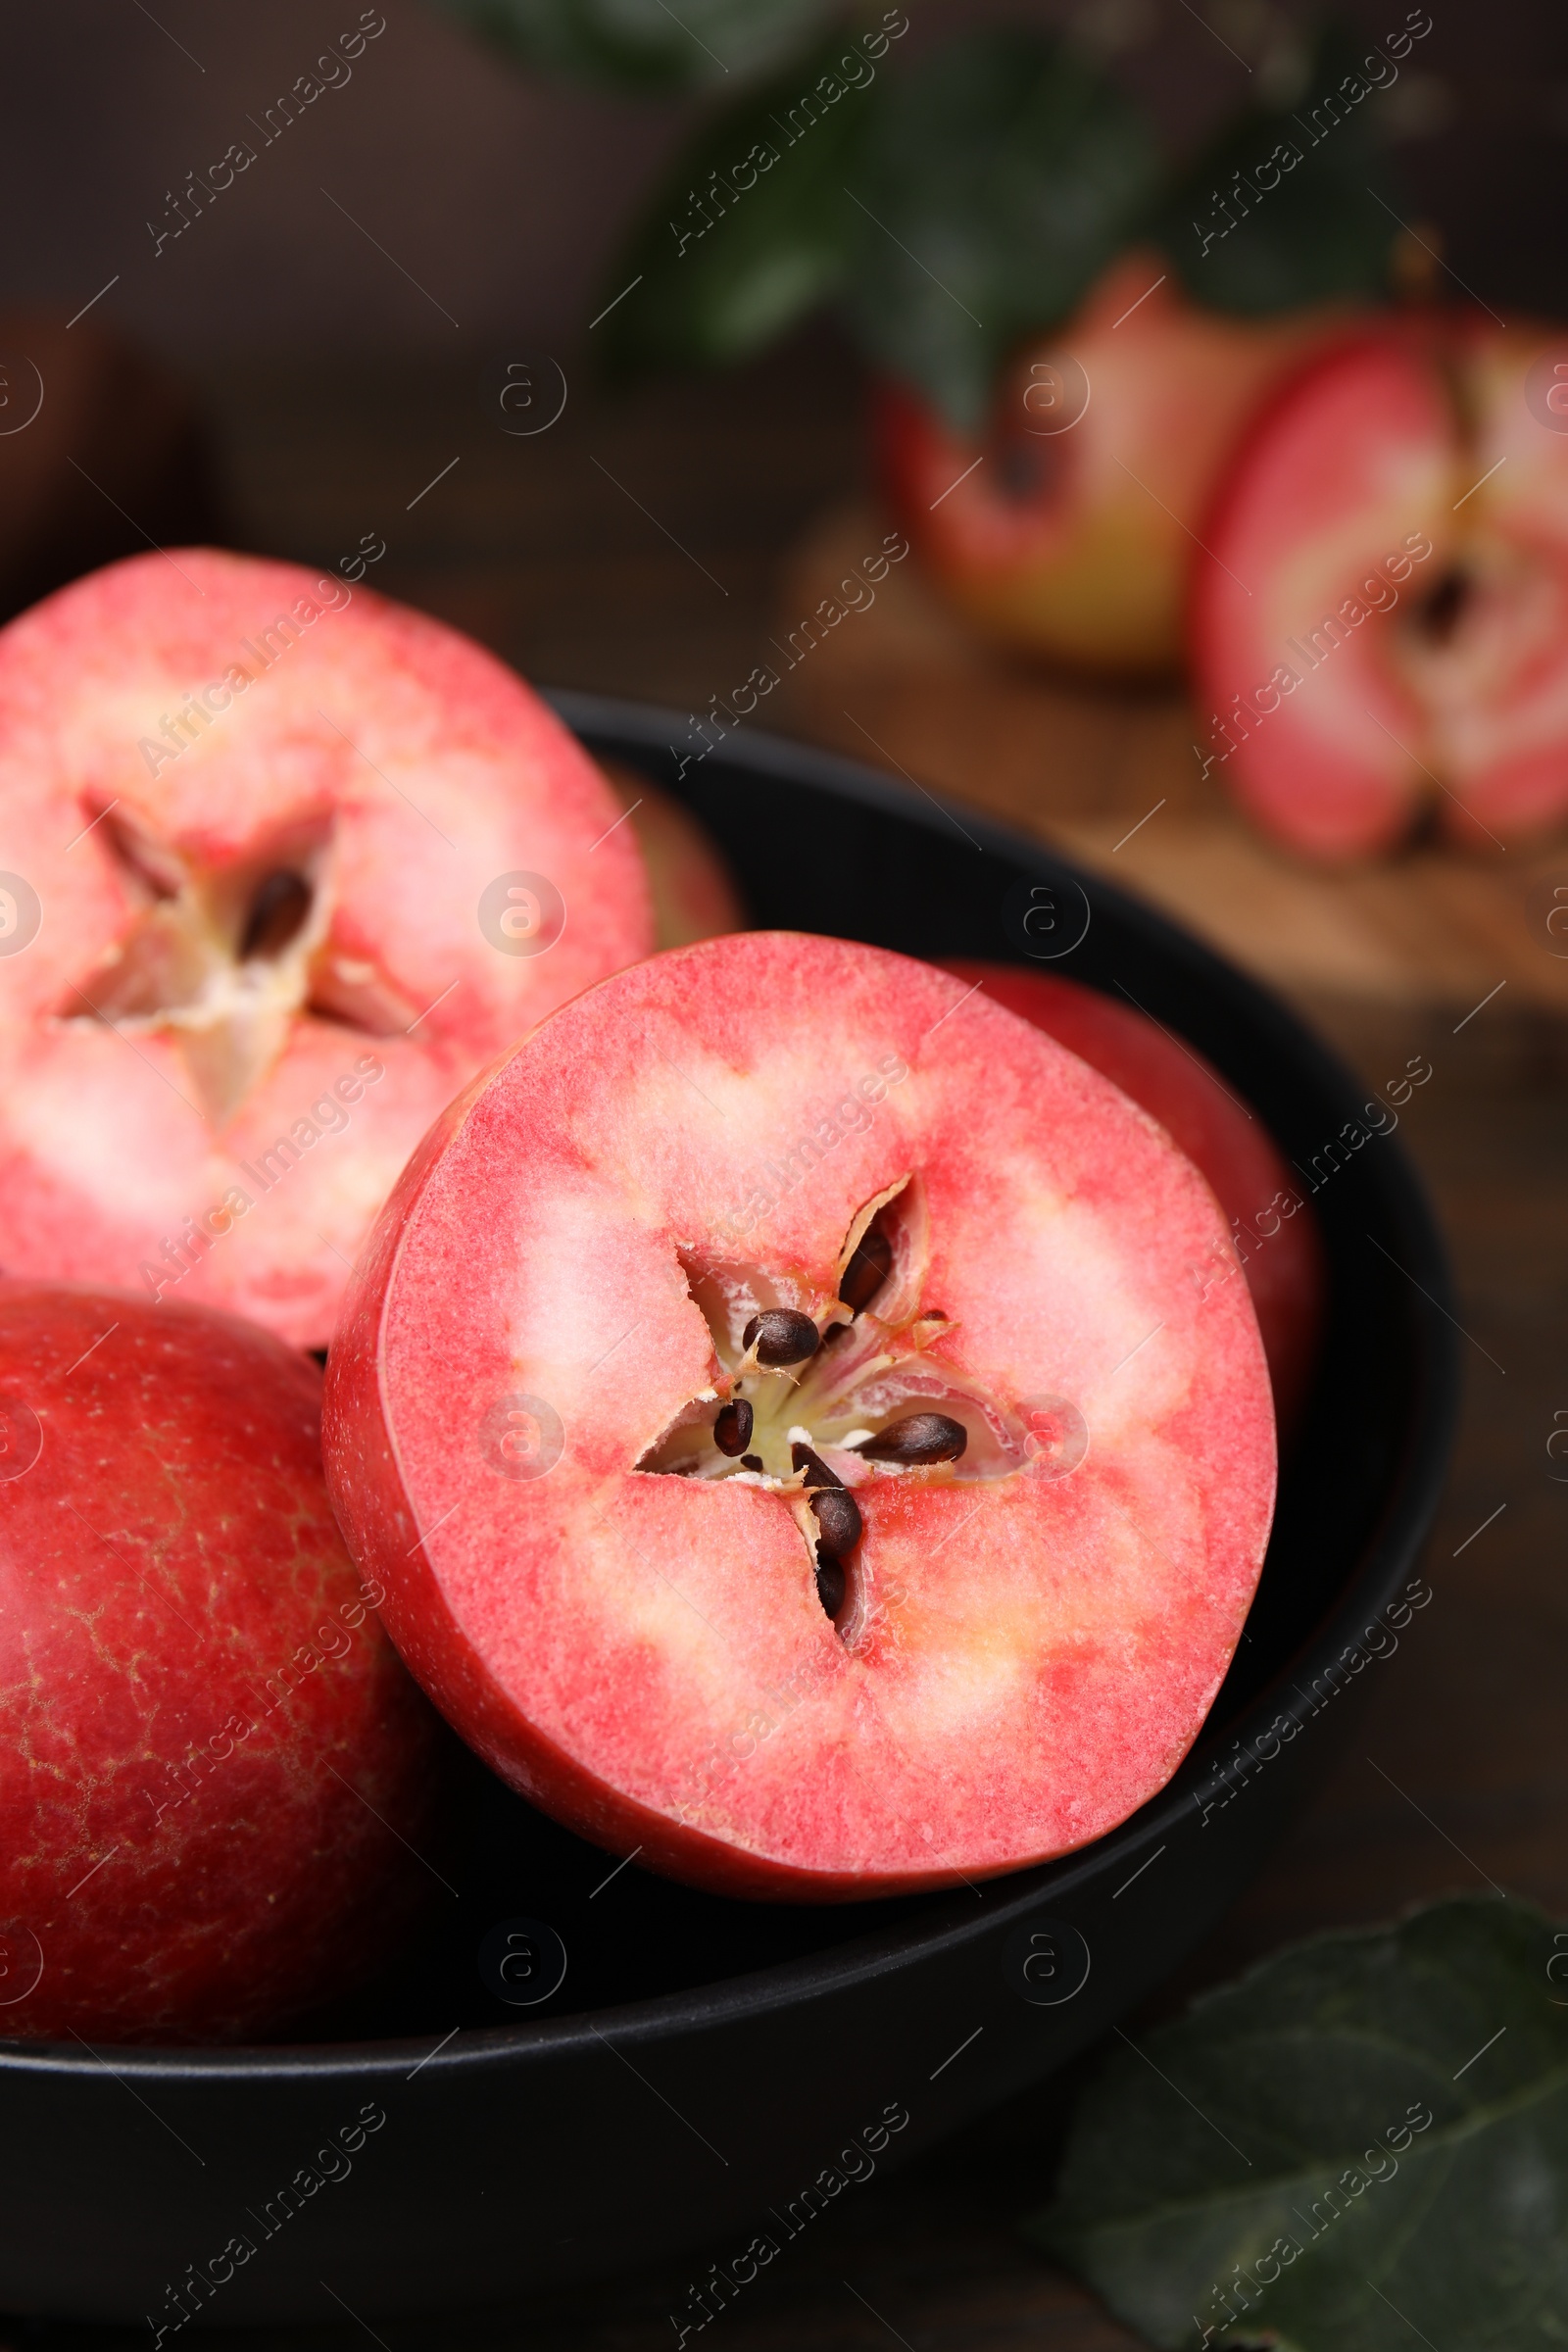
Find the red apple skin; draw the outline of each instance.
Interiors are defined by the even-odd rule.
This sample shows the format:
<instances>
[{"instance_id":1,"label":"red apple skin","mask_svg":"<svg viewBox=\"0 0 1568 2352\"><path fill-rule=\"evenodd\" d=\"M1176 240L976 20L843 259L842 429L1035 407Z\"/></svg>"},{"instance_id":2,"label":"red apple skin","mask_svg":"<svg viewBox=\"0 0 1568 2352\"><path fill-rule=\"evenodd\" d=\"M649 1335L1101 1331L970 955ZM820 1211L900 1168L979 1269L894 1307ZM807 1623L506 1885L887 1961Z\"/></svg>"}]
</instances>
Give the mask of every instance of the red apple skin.
<instances>
[{"instance_id":1,"label":"red apple skin","mask_svg":"<svg viewBox=\"0 0 1568 2352\"><path fill-rule=\"evenodd\" d=\"M329 1364L322 1439L334 1503L360 1568L386 1585L385 1620L406 1660L458 1731L507 1782L583 1836L683 1881L744 1897L823 1902L957 1884L1072 1850L1119 1823L1168 1780L1212 1703L1250 1602L1272 1515L1275 1415L1247 1286L1203 1275L1234 1260L1212 1193L1160 1128L1074 1054L933 967L838 940L755 932L661 956L583 994L450 1105L407 1168L358 1268ZM797 1375L755 1376L739 1361L747 1314L764 1302L829 1323L857 1223L892 1192L909 1202L885 1292ZM852 1488L863 1521L847 1610L826 1614L785 1440L795 1414ZM842 1442L911 1395L969 1420L965 1461L894 1474ZM671 1474L662 1448L707 1432L740 1378L756 1396L756 1474L714 1455L701 1476ZM1011 1435L1044 1398L1080 1400L1088 1448L1049 1459Z\"/></svg>"},{"instance_id":2,"label":"red apple skin","mask_svg":"<svg viewBox=\"0 0 1568 2352\"><path fill-rule=\"evenodd\" d=\"M1258 1321L1282 1433L1295 1425L1309 1388L1321 1335L1325 1281L1323 1247L1315 1216L1259 1118L1241 1103L1204 1056L1137 1009L1061 975L962 959L945 959L942 969L984 986L987 994L1080 1055L1156 1119L1206 1179L1228 1219Z\"/></svg>"},{"instance_id":3,"label":"red apple skin","mask_svg":"<svg viewBox=\"0 0 1568 2352\"><path fill-rule=\"evenodd\" d=\"M179 549L122 563L61 591L0 632L0 865L25 883L42 912L38 932L16 953L15 885L0 874L0 1243L7 1272L110 1284L241 1311L300 1348L327 1345L349 1266L404 1161L443 1103L469 1076L563 1000L652 947L652 913L637 840L589 758L524 682L458 633L338 578L215 551ZM561 895L565 926L543 953L516 953L480 906L517 873L542 874ZM309 917L276 953L242 958L244 928L267 875L308 874ZM160 729L217 684L207 721L188 715L177 757ZM155 940L169 963L146 965Z\"/></svg>"},{"instance_id":4,"label":"red apple skin","mask_svg":"<svg viewBox=\"0 0 1568 2352\"><path fill-rule=\"evenodd\" d=\"M1454 843L1491 857L1551 829L1568 811L1568 440L1529 399L1533 369L1568 355L1568 334L1535 323L1503 329L1479 313L1436 311L1388 319L1329 347L1278 391L1250 425L1201 533L1218 564L1194 563L1190 622L1200 754L1262 830L1298 854L1330 863L1381 855L1403 841L1426 808Z\"/></svg>"},{"instance_id":5,"label":"red apple skin","mask_svg":"<svg viewBox=\"0 0 1568 2352\"><path fill-rule=\"evenodd\" d=\"M1022 352L1001 379L991 430L978 440L956 433L908 388L889 383L878 392L873 430L883 490L895 517L949 599L986 632L1014 648L1111 677L1163 677L1178 670L1183 647L1183 609L1193 539L1237 434L1263 393L1342 315L1316 310L1256 323L1193 305L1165 276L1160 259L1140 250L1119 259L1058 334ZM1088 376L1089 402L1079 420L1055 434L1042 434L1036 368L1069 353Z\"/></svg>"},{"instance_id":6,"label":"red apple skin","mask_svg":"<svg viewBox=\"0 0 1568 2352\"><path fill-rule=\"evenodd\" d=\"M0 1282L0 2035L118 2041L220 2041L263 2034L373 1974L434 1883L411 1848L425 1843L435 1792L441 1728L395 1654L344 1547L326 1496L318 1449L319 1375L312 1362L235 1317L118 1293Z\"/></svg>"}]
</instances>

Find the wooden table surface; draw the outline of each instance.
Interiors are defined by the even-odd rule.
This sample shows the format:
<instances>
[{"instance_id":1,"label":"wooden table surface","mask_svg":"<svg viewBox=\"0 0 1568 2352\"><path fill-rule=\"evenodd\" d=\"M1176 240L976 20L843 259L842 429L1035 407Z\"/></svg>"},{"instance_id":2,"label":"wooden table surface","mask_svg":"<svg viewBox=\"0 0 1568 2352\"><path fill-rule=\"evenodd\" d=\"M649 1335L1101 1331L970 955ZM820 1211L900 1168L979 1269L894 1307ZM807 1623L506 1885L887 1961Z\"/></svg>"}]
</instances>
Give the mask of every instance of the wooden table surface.
<instances>
[{"instance_id":1,"label":"wooden table surface","mask_svg":"<svg viewBox=\"0 0 1568 2352\"><path fill-rule=\"evenodd\" d=\"M1299 966L1275 975L1374 1081L1421 1052L1436 1074L1409 1108L1403 1135L1435 1196L1457 1264L1467 1384L1462 1435L1426 1568L1437 1596L1375 1684L1344 1760L1247 1896L1160 2002L1223 1977L1290 1936L1330 1925L1385 1919L1418 1898L1497 1884L1568 1916L1567 1606L1563 1571L1568 1464L1546 1453L1553 1427L1568 1426L1568 1020L1520 985L1458 1029L1453 1004L1346 986L1304 990ZM310 560L334 560L373 532L388 544L371 581L466 628L540 682L597 688L700 710L767 656L793 556L824 513L855 493L859 469L859 388L838 350L823 340L737 379L662 387L611 407L573 380L565 415L545 434L511 440L487 419L474 375L278 368L210 385L236 543ZM923 2352L1108 2352L1133 2340L1087 2296L1014 2238L1012 2218L1043 2195L1067 2097L1060 2088L1033 2093L903 2173L861 2188L720 2323L727 2352L873 2349L895 2339ZM604 2282L510 2317L377 2323L376 2339L397 2352L442 2342L561 2352L667 2352L686 2282L707 2265L685 2257L649 2276ZM948 746L941 782L1017 820L1052 826L983 756L966 771ZM323 2352L365 2340L347 2328L318 2331ZM275 2334L276 2346L315 2343L316 2330Z\"/></svg>"}]
</instances>

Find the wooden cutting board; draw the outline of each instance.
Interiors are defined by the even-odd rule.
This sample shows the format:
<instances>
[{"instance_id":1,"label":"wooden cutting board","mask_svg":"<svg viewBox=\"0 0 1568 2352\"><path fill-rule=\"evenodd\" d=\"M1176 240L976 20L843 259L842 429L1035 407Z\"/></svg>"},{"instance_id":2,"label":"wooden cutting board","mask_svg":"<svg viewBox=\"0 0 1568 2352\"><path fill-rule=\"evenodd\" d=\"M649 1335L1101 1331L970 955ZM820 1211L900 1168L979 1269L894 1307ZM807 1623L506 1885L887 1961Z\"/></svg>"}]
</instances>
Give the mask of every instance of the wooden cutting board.
<instances>
[{"instance_id":1,"label":"wooden cutting board","mask_svg":"<svg viewBox=\"0 0 1568 2352\"><path fill-rule=\"evenodd\" d=\"M1385 861L1328 871L1267 845L1236 812L1215 780L1200 782L1190 707L1175 691L1100 690L1030 667L985 642L936 598L911 559L893 566L867 606L863 584L838 600L862 602L812 644L801 626L882 543L886 520L859 502L829 511L799 544L784 569L777 644L797 657L767 708L768 719L1034 831L1092 868L1147 897L1259 975L1295 994L1465 1013L1494 994L1499 1007L1568 1013L1568 834L1533 851L1489 852L1484 858L1425 844ZM1561 907L1557 937L1546 919Z\"/></svg>"}]
</instances>

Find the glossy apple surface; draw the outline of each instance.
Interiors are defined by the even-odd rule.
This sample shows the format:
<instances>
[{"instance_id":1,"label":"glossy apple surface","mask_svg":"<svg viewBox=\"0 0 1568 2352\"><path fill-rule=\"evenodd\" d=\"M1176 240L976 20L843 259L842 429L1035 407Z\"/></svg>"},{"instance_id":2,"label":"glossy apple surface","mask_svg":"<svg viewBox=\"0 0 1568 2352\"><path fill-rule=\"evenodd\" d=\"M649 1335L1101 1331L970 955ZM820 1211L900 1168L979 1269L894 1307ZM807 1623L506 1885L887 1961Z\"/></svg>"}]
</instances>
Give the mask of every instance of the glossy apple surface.
<instances>
[{"instance_id":1,"label":"glossy apple surface","mask_svg":"<svg viewBox=\"0 0 1568 2352\"><path fill-rule=\"evenodd\" d=\"M1153 1116L1206 1178L1230 1224L1237 1258L1250 1293L1268 1361L1280 1426L1287 1431L1301 1408L1315 1363L1322 1323L1325 1271L1321 1239L1313 1212L1260 1118L1227 1084L1205 1057L1138 1008L1055 973L953 958L943 965L1078 1054Z\"/></svg>"},{"instance_id":2,"label":"glossy apple surface","mask_svg":"<svg viewBox=\"0 0 1568 2352\"><path fill-rule=\"evenodd\" d=\"M1480 314L1438 314L1384 322L1327 350L1289 382L1253 424L1202 531L1219 564L1194 565L1192 637L1200 755L1264 831L1302 854L1330 861L1381 853L1400 843L1427 813L1446 837L1487 857L1547 831L1568 815L1568 334L1534 325L1503 329Z\"/></svg>"},{"instance_id":3,"label":"glossy apple surface","mask_svg":"<svg viewBox=\"0 0 1568 2352\"><path fill-rule=\"evenodd\" d=\"M359 1266L329 1364L323 1438L332 1495L359 1566L387 1585L386 1624L437 1705L503 1777L582 1834L677 1877L738 1894L819 1901L958 1883L1068 1851L1114 1826L1166 1783L1222 1682L1259 1573L1274 1496L1274 1413L1247 1286L1202 1276L1234 1260L1212 1193L1160 1128L1079 1057L946 973L871 948L794 934L746 934L657 956L575 999L447 1110L409 1166Z\"/></svg>"},{"instance_id":4,"label":"glossy apple surface","mask_svg":"<svg viewBox=\"0 0 1568 2352\"><path fill-rule=\"evenodd\" d=\"M351 1261L409 1152L459 1085L558 1004L652 945L652 918L636 841L588 757L520 679L456 632L341 580L209 550L177 550L122 564L65 589L0 632L0 1226L8 1272L122 1285L240 1310L302 1348L326 1344Z\"/></svg>"},{"instance_id":5,"label":"glossy apple surface","mask_svg":"<svg viewBox=\"0 0 1568 2352\"><path fill-rule=\"evenodd\" d=\"M991 431L976 440L956 433L912 391L891 384L879 394L874 426L883 487L895 514L938 584L985 631L1023 650L1111 675L1169 674L1181 661L1183 608L1193 538L1239 429L1268 385L1324 331L1324 315L1309 312L1255 323L1197 307L1176 290L1153 255L1134 252L1115 265L1058 335L1023 353L1000 383Z\"/></svg>"},{"instance_id":6,"label":"glossy apple surface","mask_svg":"<svg viewBox=\"0 0 1568 2352\"><path fill-rule=\"evenodd\" d=\"M439 1726L392 1648L343 1544L324 1491L318 1441L320 1378L311 1361L230 1316L113 1293L0 1282L0 2036L189 2041L261 2034L374 1973L432 1881L416 1856L432 1804Z\"/></svg>"}]
</instances>

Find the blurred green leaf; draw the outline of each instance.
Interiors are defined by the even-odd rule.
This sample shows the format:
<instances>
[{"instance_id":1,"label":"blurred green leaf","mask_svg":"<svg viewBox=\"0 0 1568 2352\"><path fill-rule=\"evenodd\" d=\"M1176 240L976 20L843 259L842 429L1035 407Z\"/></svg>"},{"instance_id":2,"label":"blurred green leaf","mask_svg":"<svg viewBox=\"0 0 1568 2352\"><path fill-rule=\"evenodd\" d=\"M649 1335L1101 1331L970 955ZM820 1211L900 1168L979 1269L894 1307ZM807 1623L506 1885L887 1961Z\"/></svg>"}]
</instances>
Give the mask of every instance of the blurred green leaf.
<instances>
[{"instance_id":1,"label":"blurred green leaf","mask_svg":"<svg viewBox=\"0 0 1568 2352\"><path fill-rule=\"evenodd\" d=\"M733 85L733 80L768 72L838 11L839 0L682 0L675 10L657 0L434 0L437 5L529 66L616 89L641 94L673 93Z\"/></svg>"},{"instance_id":2,"label":"blurred green leaf","mask_svg":"<svg viewBox=\"0 0 1568 2352\"><path fill-rule=\"evenodd\" d=\"M1423 2340L1447 2352L1544 2352L1568 2339L1568 1939L1533 1907L1501 1899L1441 1902L1389 1931L1332 1935L1287 1949L1112 2056L1076 2115L1055 2204L1026 2227L1031 2237L1081 2273L1118 2315L1159 2347L1275 2343L1285 2352L1408 2352Z\"/></svg>"},{"instance_id":3,"label":"blurred green leaf","mask_svg":"<svg viewBox=\"0 0 1568 2352\"><path fill-rule=\"evenodd\" d=\"M1336 26L1319 35L1300 94L1291 104L1251 109L1232 121L1178 178L1154 231L1192 295L1217 309L1255 316L1332 297L1379 296L1387 291L1401 201L1383 159L1378 112L1384 93L1364 68L1393 79L1395 65Z\"/></svg>"},{"instance_id":4,"label":"blurred green leaf","mask_svg":"<svg viewBox=\"0 0 1568 2352\"><path fill-rule=\"evenodd\" d=\"M1066 318L1126 239L1149 204L1158 171L1152 139L1138 112L1085 54L1069 43L1014 30L969 33L927 53L890 84L870 127L862 168L849 183L858 216L849 308L858 337L879 365L921 389L961 428L981 423L998 368L1021 338Z\"/></svg>"},{"instance_id":5,"label":"blurred green leaf","mask_svg":"<svg viewBox=\"0 0 1568 2352\"><path fill-rule=\"evenodd\" d=\"M871 108L881 96L885 64L865 54L864 35L846 31L798 61L761 92L754 92L704 126L647 211L633 242L619 257L605 299L640 278L604 323L605 363L621 379L656 368L728 364L750 356L841 288L854 242L853 210L843 188L862 146Z\"/></svg>"}]
</instances>

